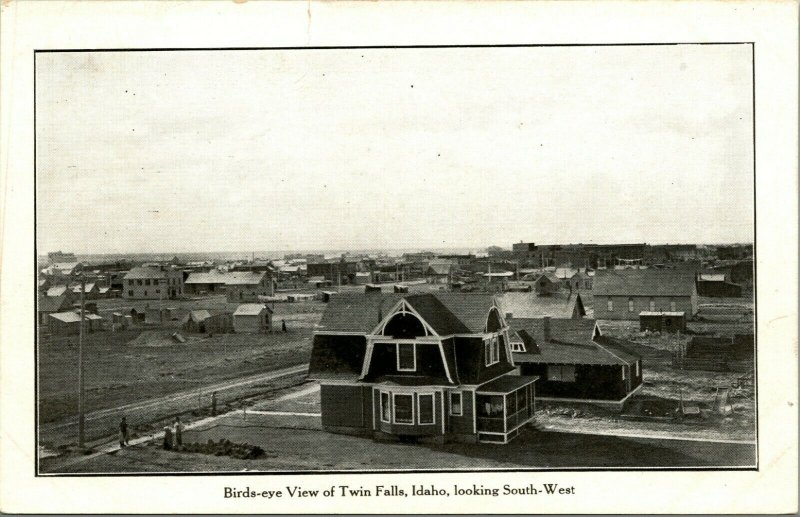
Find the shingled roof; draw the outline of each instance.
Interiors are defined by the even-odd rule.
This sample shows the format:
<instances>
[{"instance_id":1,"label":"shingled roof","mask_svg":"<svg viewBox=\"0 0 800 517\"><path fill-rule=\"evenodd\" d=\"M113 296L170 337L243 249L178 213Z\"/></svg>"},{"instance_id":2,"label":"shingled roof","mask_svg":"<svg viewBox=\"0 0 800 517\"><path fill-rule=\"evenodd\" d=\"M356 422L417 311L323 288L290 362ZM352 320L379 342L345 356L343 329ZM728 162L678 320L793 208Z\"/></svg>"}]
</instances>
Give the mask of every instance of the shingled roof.
<instances>
[{"instance_id":1,"label":"shingled roof","mask_svg":"<svg viewBox=\"0 0 800 517\"><path fill-rule=\"evenodd\" d=\"M581 318L586 316L586 311L580 294L575 293L561 292L546 296L540 296L532 292L506 292L498 297L498 303L503 314L511 313L514 318L534 318L548 316L554 318Z\"/></svg>"},{"instance_id":2,"label":"shingled roof","mask_svg":"<svg viewBox=\"0 0 800 517\"><path fill-rule=\"evenodd\" d=\"M402 298L440 335L447 335L463 333L483 333L490 308L494 305L494 297L488 294L448 293L407 294L371 292L369 293L341 293L331 299L317 328L319 333L332 332L343 332L363 334L369 334Z\"/></svg>"},{"instance_id":3,"label":"shingled roof","mask_svg":"<svg viewBox=\"0 0 800 517\"><path fill-rule=\"evenodd\" d=\"M626 270L598 270L593 283L592 294L596 296L691 296L695 288L695 277L693 271L683 270L633 269Z\"/></svg>"},{"instance_id":4,"label":"shingled roof","mask_svg":"<svg viewBox=\"0 0 800 517\"><path fill-rule=\"evenodd\" d=\"M598 365L617 365L632 364L641 358L626 348L617 341L603 336L594 336L595 319L550 319L550 339L545 339L545 320L541 318L531 319L527 318L515 319L508 320L511 331L510 342L522 342L525 346L526 352L514 352L513 356L516 363L577 364Z\"/></svg>"}]
</instances>

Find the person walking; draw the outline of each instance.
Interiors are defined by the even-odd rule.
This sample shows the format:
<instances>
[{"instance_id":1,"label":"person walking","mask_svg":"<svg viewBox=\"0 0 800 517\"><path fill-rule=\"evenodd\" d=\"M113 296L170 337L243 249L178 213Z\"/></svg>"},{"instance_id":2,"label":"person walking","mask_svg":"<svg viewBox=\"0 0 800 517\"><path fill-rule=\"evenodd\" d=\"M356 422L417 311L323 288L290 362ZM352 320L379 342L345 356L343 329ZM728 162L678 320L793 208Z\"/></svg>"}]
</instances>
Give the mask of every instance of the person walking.
<instances>
[{"instance_id":1,"label":"person walking","mask_svg":"<svg viewBox=\"0 0 800 517\"><path fill-rule=\"evenodd\" d=\"M164 429L163 450L172 450L172 443L173 439L172 434L172 430L170 426L165 426Z\"/></svg>"},{"instance_id":2,"label":"person walking","mask_svg":"<svg viewBox=\"0 0 800 517\"><path fill-rule=\"evenodd\" d=\"M182 447L182 439L183 425L181 421L179 416L176 416L174 424L174 429L175 445L176 449Z\"/></svg>"},{"instance_id":3,"label":"person walking","mask_svg":"<svg viewBox=\"0 0 800 517\"><path fill-rule=\"evenodd\" d=\"M119 431L120 447L122 448L128 445L129 438L127 422L125 416L123 416L120 422L119 427Z\"/></svg>"}]
</instances>

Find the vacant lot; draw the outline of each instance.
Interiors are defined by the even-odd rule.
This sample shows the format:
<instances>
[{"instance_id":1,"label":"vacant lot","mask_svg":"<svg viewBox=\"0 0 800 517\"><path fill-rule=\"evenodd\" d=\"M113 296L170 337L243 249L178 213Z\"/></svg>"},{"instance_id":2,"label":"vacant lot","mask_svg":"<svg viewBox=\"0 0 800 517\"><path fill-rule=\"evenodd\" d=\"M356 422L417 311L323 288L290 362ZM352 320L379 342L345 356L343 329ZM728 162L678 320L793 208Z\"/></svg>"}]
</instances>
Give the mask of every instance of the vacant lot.
<instances>
[{"instance_id":1,"label":"vacant lot","mask_svg":"<svg viewBox=\"0 0 800 517\"><path fill-rule=\"evenodd\" d=\"M285 333L257 334L219 334L212 336L186 334L187 343L178 343L169 336L181 327L179 320L156 326L138 325L131 329L116 332L104 331L87 334L84 345L84 356L87 411L113 407L231 379L306 363L310 354L312 329L321 316L323 304L315 303L276 304L274 321L286 320L289 331ZM43 337L38 347L39 369L39 407L41 423L53 422L75 414L77 410L77 367L78 355L77 336L64 337ZM223 302L219 298L180 303L179 310L185 313L192 308L216 308ZM109 305L121 303L113 309L132 306L122 300L102 300L101 312L110 309ZM146 302L136 302L142 308Z\"/></svg>"}]
</instances>

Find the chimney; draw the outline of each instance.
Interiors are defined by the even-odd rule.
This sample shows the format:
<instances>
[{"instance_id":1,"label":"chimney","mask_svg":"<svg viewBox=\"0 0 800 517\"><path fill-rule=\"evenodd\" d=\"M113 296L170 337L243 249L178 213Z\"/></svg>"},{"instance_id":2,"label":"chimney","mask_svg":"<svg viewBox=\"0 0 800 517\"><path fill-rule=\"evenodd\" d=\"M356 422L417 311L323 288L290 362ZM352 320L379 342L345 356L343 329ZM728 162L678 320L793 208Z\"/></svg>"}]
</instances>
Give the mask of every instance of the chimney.
<instances>
[{"instance_id":1,"label":"chimney","mask_svg":"<svg viewBox=\"0 0 800 517\"><path fill-rule=\"evenodd\" d=\"M551 323L551 319L548 315L543 318L543 325L542 330L543 328L544 341L548 343L551 339L551 327L550 329Z\"/></svg>"}]
</instances>

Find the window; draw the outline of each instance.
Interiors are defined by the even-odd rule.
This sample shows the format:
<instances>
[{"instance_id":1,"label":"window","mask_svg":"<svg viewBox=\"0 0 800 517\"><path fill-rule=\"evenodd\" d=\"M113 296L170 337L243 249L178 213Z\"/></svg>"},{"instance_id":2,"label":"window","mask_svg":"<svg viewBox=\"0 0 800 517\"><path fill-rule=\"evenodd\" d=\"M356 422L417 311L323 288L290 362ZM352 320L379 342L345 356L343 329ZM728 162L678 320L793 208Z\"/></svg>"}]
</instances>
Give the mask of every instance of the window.
<instances>
[{"instance_id":1,"label":"window","mask_svg":"<svg viewBox=\"0 0 800 517\"><path fill-rule=\"evenodd\" d=\"M450 392L450 415L456 416L460 416L463 414L462 403L462 392Z\"/></svg>"},{"instance_id":2,"label":"window","mask_svg":"<svg viewBox=\"0 0 800 517\"><path fill-rule=\"evenodd\" d=\"M133 297L133 290L129 290L128 293L129 296L132 297Z\"/></svg>"},{"instance_id":3,"label":"window","mask_svg":"<svg viewBox=\"0 0 800 517\"><path fill-rule=\"evenodd\" d=\"M494 337L484 342L485 350L485 365L488 366L495 364L499 362L499 343L497 337Z\"/></svg>"},{"instance_id":4,"label":"window","mask_svg":"<svg viewBox=\"0 0 800 517\"><path fill-rule=\"evenodd\" d=\"M148 295L148 291L146 290L144 290L143 295L146 296Z\"/></svg>"},{"instance_id":5,"label":"window","mask_svg":"<svg viewBox=\"0 0 800 517\"><path fill-rule=\"evenodd\" d=\"M386 422L390 422L391 420L390 394L386 392L380 392L381 416L381 421Z\"/></svg>"},{"instance_id":6,"label":"window","mask_svg":"<svg viewBox=\"0 0 800 517\"><path fill-rule=\"evenodd\" d=\"M134 284L134 280L128 280L128 284L129 286L133 286Z\"/></svg>"},{"instance_id":7,"label":"window","mask_svg":"<svg viewBox=\"0 0 800 517\"><path fill-rule=\"evenodd\" d=\"M634 302L633 298L628 298L628 310L629 312L633 312L634 310Z\"/></svg>"},{"instance_id":8,"label":"window","mask_svg":"<svg viewBox=\"0 0 800 517\"><path fill-rule=\"evenodd\" d=\"M145 279L144 281L144 285L149 286L150 284L150 279Z\"/></svg>"},{"instance_id":9,"label":"window","mask_svg":"<svg viewBox=\"0 0 800 517\"><path fill-rule=\"evenodd\" d=\"M411 343L399 343L397 346L397 371L416 371L416 363L415 344Z\"/></svg>"},{"instance_id":10,"label":"window","mask_svg":"<svg viewBox=\"0 0 800 517\"><path fill-rule=\"evenodd\" d=\"M418 424L435 424L434 403L434 394L421 394L417 396L418 410Z\"/></svg>"},{"instance_id":11,"label":"window","mask_svg":"<svg viewBox=\"0 0 800 517\"><path fill-rule=\"evenodd\" d=\"M143 285L143 281L141 279L137 279L137 286L141 286Z\"/></svg>"},{"instance_id":12,"label":"window","mask_svg":"<svg viewBox=\"0 0 800 517\"><path fill-rule=\"evenodd\" d=\"M622 366L622 380L626 380L626 374L627 366Z\"/></svg>"},{"instance_id":13,"label":"window","mask_svg":"<svg viewBox=\"0 0 800 517\"><path fill-rule=\"evenodd\" d=\"M514 352L525 352L524 344L522 343L511 343L511 351Z\"/></svg>"},{"instance_id":14,"label":"window","mask_svg":"<svg viewBox=\"0 0 800 517\"><path fill-rule=\"evenodd\" d=\"M155 292L156 294L160 294L161 290L160 292L160 289L156 289Z\"/></svg>"},{"instance_id":15,"label":"window","mask_svg":"<svg viewBox=\"0 0 800 517\"><path fill-rule=\"evenodd\" d=\"M403 424L414 424L414 412L413 395L399 394L393 394L394 418L394 423Z\"/></svg>"},{"instance_id":16,"label":"window","mask_svg":"<svg viewBox=\"0 0 800 517\"><path fill-rule=\"evenodd\" d=\"M607 309L609 312L613 312L613 301L611 297L609 297L607 301Z\"/></svg>"},{"instance_id":17,"label":"window","mask_svg":"<svg viewBox=\"0 0 800 517\"><path fill-rule=\"evenodd\" d=\"M575 382L575 365L547 365L547 381L571 382Z\"/></svg>"},{"instance_id":18,"label":"window","mask_svg":"<svg viewBox=\"0 0 800 517\"><path fill-rule=\"evenodd\" d=\"M655 307L655 302L653 298L652 297L649 301L649 310L652 312L656 310Z\"/></svg>"},{"instance_id":19,"label":"window","mask_svg":"<svg viewBox=\"0 0 800 517\"><path fill-rule=\"evenodd\" d=\"M640 362L637 361L635 364L635 374L637 377L640 376Z\"/></svg>"},{"instance_id":20,"label":"window","mask_svg":"<svg viewBox=\"0 0 800 517\"><path fill-rule=\"evenodd\" d=\"M675 312L676 310L676 302L674 301L670 301L670 311Z\"/></svg>"}]
</instances>

